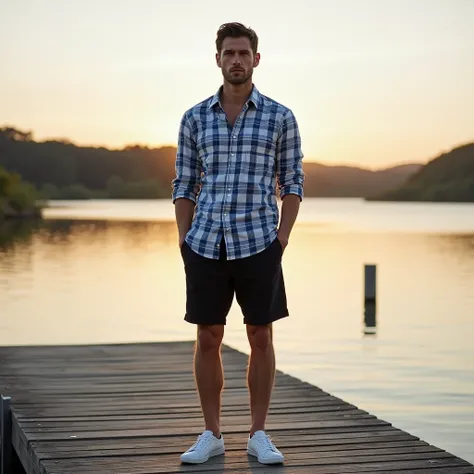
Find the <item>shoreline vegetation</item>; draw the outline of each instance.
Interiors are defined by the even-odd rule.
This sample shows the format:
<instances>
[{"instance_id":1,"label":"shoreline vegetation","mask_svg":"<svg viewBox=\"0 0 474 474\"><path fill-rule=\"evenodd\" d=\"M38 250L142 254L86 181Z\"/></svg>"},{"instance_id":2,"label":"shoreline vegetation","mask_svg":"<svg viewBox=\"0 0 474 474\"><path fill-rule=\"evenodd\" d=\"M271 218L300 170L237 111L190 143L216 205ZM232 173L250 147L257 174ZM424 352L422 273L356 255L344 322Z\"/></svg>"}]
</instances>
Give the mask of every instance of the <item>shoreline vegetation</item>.
<instances>
[{"instance_id":1,"label":"shoreline vegetation","mask_svg":"<svg viewBox=\"0 0 474 474\"><path fill-rule=\"evenodd\" d=\"M0 224L7 219L12 219L25 218L34 219L41 218L42 214L42 209L45 205L35 187L29 183L22 181L21 176L17 173L12 173L8 172L0 165Z\"/></svg>"},{"instance_id":2,"label":"shoreline vegetation","mask_svg":"<svg viewBox=\"0 0 474 474\"><path fill-rule=\"evenodd\" d=\"M155 148L139 145L130 145L116 151L102 147L89 147L76 145L65 139L35 141L31 132L22 131L12 127L2 127L0 131L0 219L20 217L40 217L42 207L53 205L55 200L126 199L171 199L171 183L174 177L176 148L171 146ZM306 197L358 197L369 201L430 202L474 202L474 143L459 146L432 159L425 164L409 163L375 171L352 166L331 166L313 162L304 162Z\"/></svg>"}]
</instances>

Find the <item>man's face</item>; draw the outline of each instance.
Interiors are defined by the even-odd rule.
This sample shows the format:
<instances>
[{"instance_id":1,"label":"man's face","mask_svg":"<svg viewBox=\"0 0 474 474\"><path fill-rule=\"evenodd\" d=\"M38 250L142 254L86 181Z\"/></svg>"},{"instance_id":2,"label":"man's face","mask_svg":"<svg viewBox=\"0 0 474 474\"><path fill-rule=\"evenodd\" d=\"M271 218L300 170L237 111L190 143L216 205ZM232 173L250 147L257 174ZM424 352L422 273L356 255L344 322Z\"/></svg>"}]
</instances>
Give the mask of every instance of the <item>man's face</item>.
<instances>
[{"instance_id":1,"label":"man's face","mask_svg":"<svg viewBox=\"0 0 474 474\"><path fill-rule=\"evenodd\" d=\"M222 73L226 81L235 85L242 84L248 81L252 76L254 67L258 66L260 58L260 53L254 54L251 47L250 40L246 37L232 38L227 36L222 43L221 53L216 53L217 66L222 69Z\"/></svg>"}]
</instances>

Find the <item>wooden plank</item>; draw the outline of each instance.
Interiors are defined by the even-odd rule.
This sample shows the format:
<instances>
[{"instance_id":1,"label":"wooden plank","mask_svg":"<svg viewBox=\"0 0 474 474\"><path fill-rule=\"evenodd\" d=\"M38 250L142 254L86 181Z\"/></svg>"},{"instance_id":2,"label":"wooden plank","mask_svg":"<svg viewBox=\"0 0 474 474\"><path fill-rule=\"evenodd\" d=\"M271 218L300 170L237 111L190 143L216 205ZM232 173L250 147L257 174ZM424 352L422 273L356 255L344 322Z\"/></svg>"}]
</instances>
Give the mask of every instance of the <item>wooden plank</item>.
<instances>
[{"instance_id":1,"label":"wooden plank","mask_svg":"<svg viewBox=\"0 0 474 474\"><path fill-rule=\"evenodd\" d=\"M183 436L179 438L156 438L152 441L148 440L133 439L133 443L128 439L117 440L113 443L96 443L91 447L89 441L72 443L31 443L40 458L79 457L85 457L92 453L97 456L113 454L135 455L169 453L180 453L195 441L194 437ZM393 439L388 440L380 438L369 438L357 439L340 439L323 441L316 439L303 439L295 438L284 441L277 437L278 446L284 451L288 448L298 448L302 450L306 448L316 449L321 452L334 450L338 451L342 449L351 450L389 448L397 448L423 446L430 446L422 441L415 441L409 436L398 436ZM225 436L226 451L241 450L246 438L242 436L238 438Z\"/></svg>"},{"instance_id":2,"label":"wooden plank","mask_svg":"<svg viewBox=\"0 0 474 474\"><path fill-rule=\"evenodd\" d=\"M286 456L292 453L301 453L305 452L316 453L332 452L337 454L342 452L352 450L356 454L371 453L369 454L400 453L407 453L414 452L418 447L420 452L435 452L439 449L422 442L414 443L410 440L395 442L394 441L386 442L362 444L337 444L324 446L311 442L301 442L294 440L293 442L283 443L279 442L278 446ZM129 443L123 447L104 449L76 449L72 452L70 447L56 448L55 451L47 450L43 450L44 446L37 449L37 454L40 459L63 459L81 457L87 457L91 455L95 457L126 456L160 455L165 454L173 454L177 457L193 443L184 444L181 439L180 442L170 446L168 444L156 443L146 448L142 447L139 448ZM237 451L241 451L245 444L245 440L229 442L226 438L226 452Z\"/></svg>"},{"instance_id":3,"label":"wooden plank","mask_svg":"<svg viewBox=\"0 0 474 474\"><path fill-rule=\"evenodd\" d=\"M202 465L188 466L179 464L179 455L192 444L204 427L192 370L193 342L174 343L0 348L0 389L6 386L12 395L14 446L23 459L28 474L90 473L137 474L188 472L234 473L253 472L315 473L390 472L429 472L433 474L467 474L474 467L465 461L398 429L368 413L303 381L278 371L266 429L286 456L285 467L266 467L247 455L245 450L250 422L249 401L245 378L248 355L223 346L225 373L225 389L222 399L222 427L226 442L227 453Z\"/></svg>"},{"instance_id":4,"label":"wooden plank","mask_svg":"<svg viewBox=\"0 0 474 474\"><path fill-rule=\"evenodd\" d=\"M11 404L11 398L1 395L0 398L0 467L0 474L9 474L12 470L12 427Z\"/></svg>"},{"instance_id":5,"label":"wooden plank","mask_svg":"<svg viewBox=\"0 0 474 474\"><path fill-rule=\"evenodd\" d=\"M118 420L135 419L150 419L154 417L170 416L174 414L188 417L195 416L202 416L201 408L196 405L190 406L183 405L179 407L161 408L150 404L150 408L134 409L129 409L124 415L123 404L108 410L104 407L96 413L89 413L85 409L71 412L64 416L64 409L50 409L46 410L28 409L22 408L22 422L31 421L49 421L88 420L92 418L95 420L103 420L114 419ZM362 413L368 413L363 410L360 410L350 404L343 405L334 402L320 406L316 404L312 405L305 401L303 404L289 404L285 403L273 406L269 409L269 415L281 413L337 413L355 411ZM221 413L232 415L244 413L249 413L248 403L238 406L222 407Z\"/></svg>"},{"instance_id":6,"label":"wooden plank","mask_svg":"<svg viewBox=\"0 0 474 474\"><path fill-rule=\"evenodd\" d=\"M143 416L135 418L131 417L124 419L106 419L98 420L92 417L90 419L80 420L75 419L61 420L56 419L46 420L25 421L24 419L20 418L23 429L29 432L51 432L68 430L83 431L90 431L91 429L110 430L120 429L123 430L133 429L139 423L142 428L152 428L162 426L176 426L182 423L188 423L192 420L202 425L202 416L174 415L165 415L151 416L147 418ZM342 413L317 413L312 416L312 420L322 421L354 419L375 419L374 415L368 415L358 410L349 410ZM293 422L298 423L308 421L308 414L302 413L278 413L270 417L273 423L284 422L290 414ZM225 426L236 424L244 424L249 421L250 413L234 415L224 414L221 418L222 425Z\"/></svg>"},{"instance_id":7,"label":"wooden plank","mask_svg":"<svg viewBox=\"0 0 474 474\"><path fill-rule=\"evenodd\" d=\"M63 440L71 437L94 440L98 439L123 437L124 435L131 436L162 436L173 435L178 436L184 434L195 434L203 430L203 423L188 424L184 422L178 425L174 424L167 427L148 429L142 429L138 423L135 429L101 431L87 430L89 431L70 430L46 432L32 432L21 427L23 431L27 433L29 441L38 440ZM343 428L347 430L351 430L357 427L380 426L388 424L381 420L373 419L375 420L338 420L331 422L323 422L311 421L298 423L298 427L302 429L311 428L317 428L326 432L331 432L332 429ZM267 422L268 431L271 431L294 428L295 424L290 420L279 423ZM247 423L240 425L233 425L225 429L226 433L244 432L248 432L250 428L250 419Z\"/></svg>"},{"instance_id":8,"label":"wooden plank","mask_svg":"<svg viewBox=\"0 0 474 474\"><path fill-rule=\"evenodd\" d=\"M93 445L103 442L107 440L113 441L127 439L132 439L134 444L138 439L151 439L158 438L160 443L166 438L181 438L190 437L189 440L194 440L199 430L175 431L164 431L159 432L143 431L138 430L133 432L128 431L100 433L81 433L81 437L76 435L71 436L44 434L34 436L30 434L29 439L31 444L37 441L43 443L48 442L52 442L56 443L86 440ZM287 436L296 436L300 439L308 437L308 432L317 432L319 436L335 436L371 432L388 433L390 430L392 434L400 434L401 431L383 423L372 426L350 426L320 429L309 428L305 428L300 431L296 432L293 425L287 428L273 429L268 432L273 433L278 433L279 438L283 437L288 433L293 433ZM239 427L226 428L226 436L237 434L241 434L248 435L248 425Z\"/></svg>"},{"instance_id":9,"label":"wooden plank","mask_svg":"<svg viewBox=\"0 0 474 474\"><path fill-rule=\"evenodd\" d=\"M12 416L12 440L16 455L26 474L37 474L40 470L39 460L37 455L32 451L25 434L23 433L18 424L14 414Z\"/></svg>"},{"instance_id":10,"label":"wooden plank","mask_svg":"<svg viewBox=\"0 0 474 474\"><path fill-rule=\"evenodd\" d=\"M344 443L353 441L356 442L369 438L389 440L404 439L408 438L417 441L421 441L417 437L400 431L388 425L378 427L375 429L371 427L353 428L349 430L335 429L330 432L324 431L307 429L303 430L286 430L272 431L272 436L277 437L280 442L286 442L297 439L303 442L307 440L315 443L319 442L323 443L326 441L337 443ZM40 441L38 445L70 446L72 442L76 446L90 446L95 450L95 446L130 445L130 439L133 439L133 444L137 446L142 445L170 443L191 443L195 441L196 433L189 434L156 436L130 436L124 435L123 437L99 439L92 443L86 438L76 438L61 440L55 440L50 442L44 441ZM226 432L225 439L238 439L240 443L243 438L248 435L248 430L231 433ZM34 441L30 445L37 445Z\"/></svg>"}]
</instances>

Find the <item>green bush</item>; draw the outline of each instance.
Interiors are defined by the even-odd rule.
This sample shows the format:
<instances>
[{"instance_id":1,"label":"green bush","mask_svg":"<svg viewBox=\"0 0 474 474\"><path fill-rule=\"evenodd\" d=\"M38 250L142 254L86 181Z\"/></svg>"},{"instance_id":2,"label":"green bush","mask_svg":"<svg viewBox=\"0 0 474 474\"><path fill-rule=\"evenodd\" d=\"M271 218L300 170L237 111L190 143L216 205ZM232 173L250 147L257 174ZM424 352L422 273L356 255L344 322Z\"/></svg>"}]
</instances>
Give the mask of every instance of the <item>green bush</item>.
<instances>
[{"instance_id":1,"label":"green bush","mask_svg":"<svg viewBox=\"0 0 474 474\"><path fill-rule=\"evenodd\" d=\"M108 197L112 199L115 198L119 198L123 197L126 184L124 180L120 177L116 176L113 176L107 180L107 191Z\"/></svg>"},{"instance_id":2,"label":"green bush","mask_svg":"<svg viewBox=\"0 0 474 474\"><path fill-rule=\"evenodd\" d=\"M108 197L112 199L150 199L167 197L160 183L155 179L151 178L146 180L126 182L121 178L113 175L107 182L107 189Z\"/></svg>"},{"instance_id":3,"label":"green bush","mask_svg":"<svg viewBox=\"0 0 474 474\"><path fill-rule=\"evenodd\" d=\"M10 173L0 166L0 217L2 218L9 215L13 215L23 213L31 213L36 211L39 195L35 187L29 183L21 181L21 176L17 173Z\"/></svg>"},{"instance_id":4,"label":"green bush","mask_svg":"<svg viewBox=\"0 0 474 474\"><path fill-rule=\"evenodd\" d=\"M16 173L11 173L7 172L4 168L0 166L0 196L9 196L13 190L21 181L21 177Z\"/></svg>"},{"instance_id":5,"label":"green bush","mask_svg":"<svg viewBox=\"0 0 474 474\"><path fill-rule=\"evenodd\" d=\"M13 187L12 188L8 197L8 203L11 208L15 211L20 212L31 209L35 207L38 196L36 189L29 183L20 182Z\"/></svg>"},{"instance_id":6,"label":"green bush","mask_svg":"<svg viewBox=\"0 0 474 474\"><path fill-rule=\"evenodd\" d=\"M50 183L46 183L41 187L40 192L41 196L45 199L61 199L61 192L59 188L55 185Z\"/></svg>"},{"instance_id":7,"label":"green bush","mask_svg":"<svg viewBox=\"0 0 474 474\"><path fill-rule=\"evenodd\" d=\"M106 189L100 190L92 190L80 184L74 184L69 186L65 186L60 188L52 184L48 183L42 186L40 194L43 199L52 200L106 199L146 199L167 198L168 194L157 180L152 179L130 182L125 182L121 177L113 176L108 180Z\"/></svg>"},{"instance_id":8,"label":"green bush","mask_svg":"<svg viewBox=\"0 0 474 474\"><path fill-rule=\"evenodd\" d=\"M73 200L86 199L92 199L92 192L84 186L80 184L73 184L62 188L61 193L61 199L65 199L65 200L69 199Z\"/></svg>"}]
</instances>

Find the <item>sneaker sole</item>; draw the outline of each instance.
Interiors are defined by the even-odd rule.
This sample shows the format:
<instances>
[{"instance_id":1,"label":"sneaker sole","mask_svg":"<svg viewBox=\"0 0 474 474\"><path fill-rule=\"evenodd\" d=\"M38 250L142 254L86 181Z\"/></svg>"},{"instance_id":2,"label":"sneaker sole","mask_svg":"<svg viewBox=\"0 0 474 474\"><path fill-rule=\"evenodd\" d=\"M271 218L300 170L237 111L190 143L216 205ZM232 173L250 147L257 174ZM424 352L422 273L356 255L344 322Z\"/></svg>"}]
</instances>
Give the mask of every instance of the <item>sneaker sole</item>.
<instances>
[{"instance_id":1,"label":"sneaker sole","mask_svg":"<svg viewBox=\"0 0 474 474\"><path fill-rule=\"evenodd\" d=\"M248 448L247 451L248 454L252 456L256 457L259 463L267 465L274 464L282 464L284 461L284 459L280 460L267 461L265 462L261 461L258 457L258 454L252 448Z\"/></svg>"},{"instance_id":2,"label":"sneaker sole","mask_svg":"<svg viewBox=\"0 0 474 474\"><path fill-rule=\"evenodd\" d=\"M191 464L199 464L207 462L209 458L224 454L225 452L225 447L223 447L211 452L207 458L200 460L181 460L182 463Z\"/></svg>"}]
</instances>

